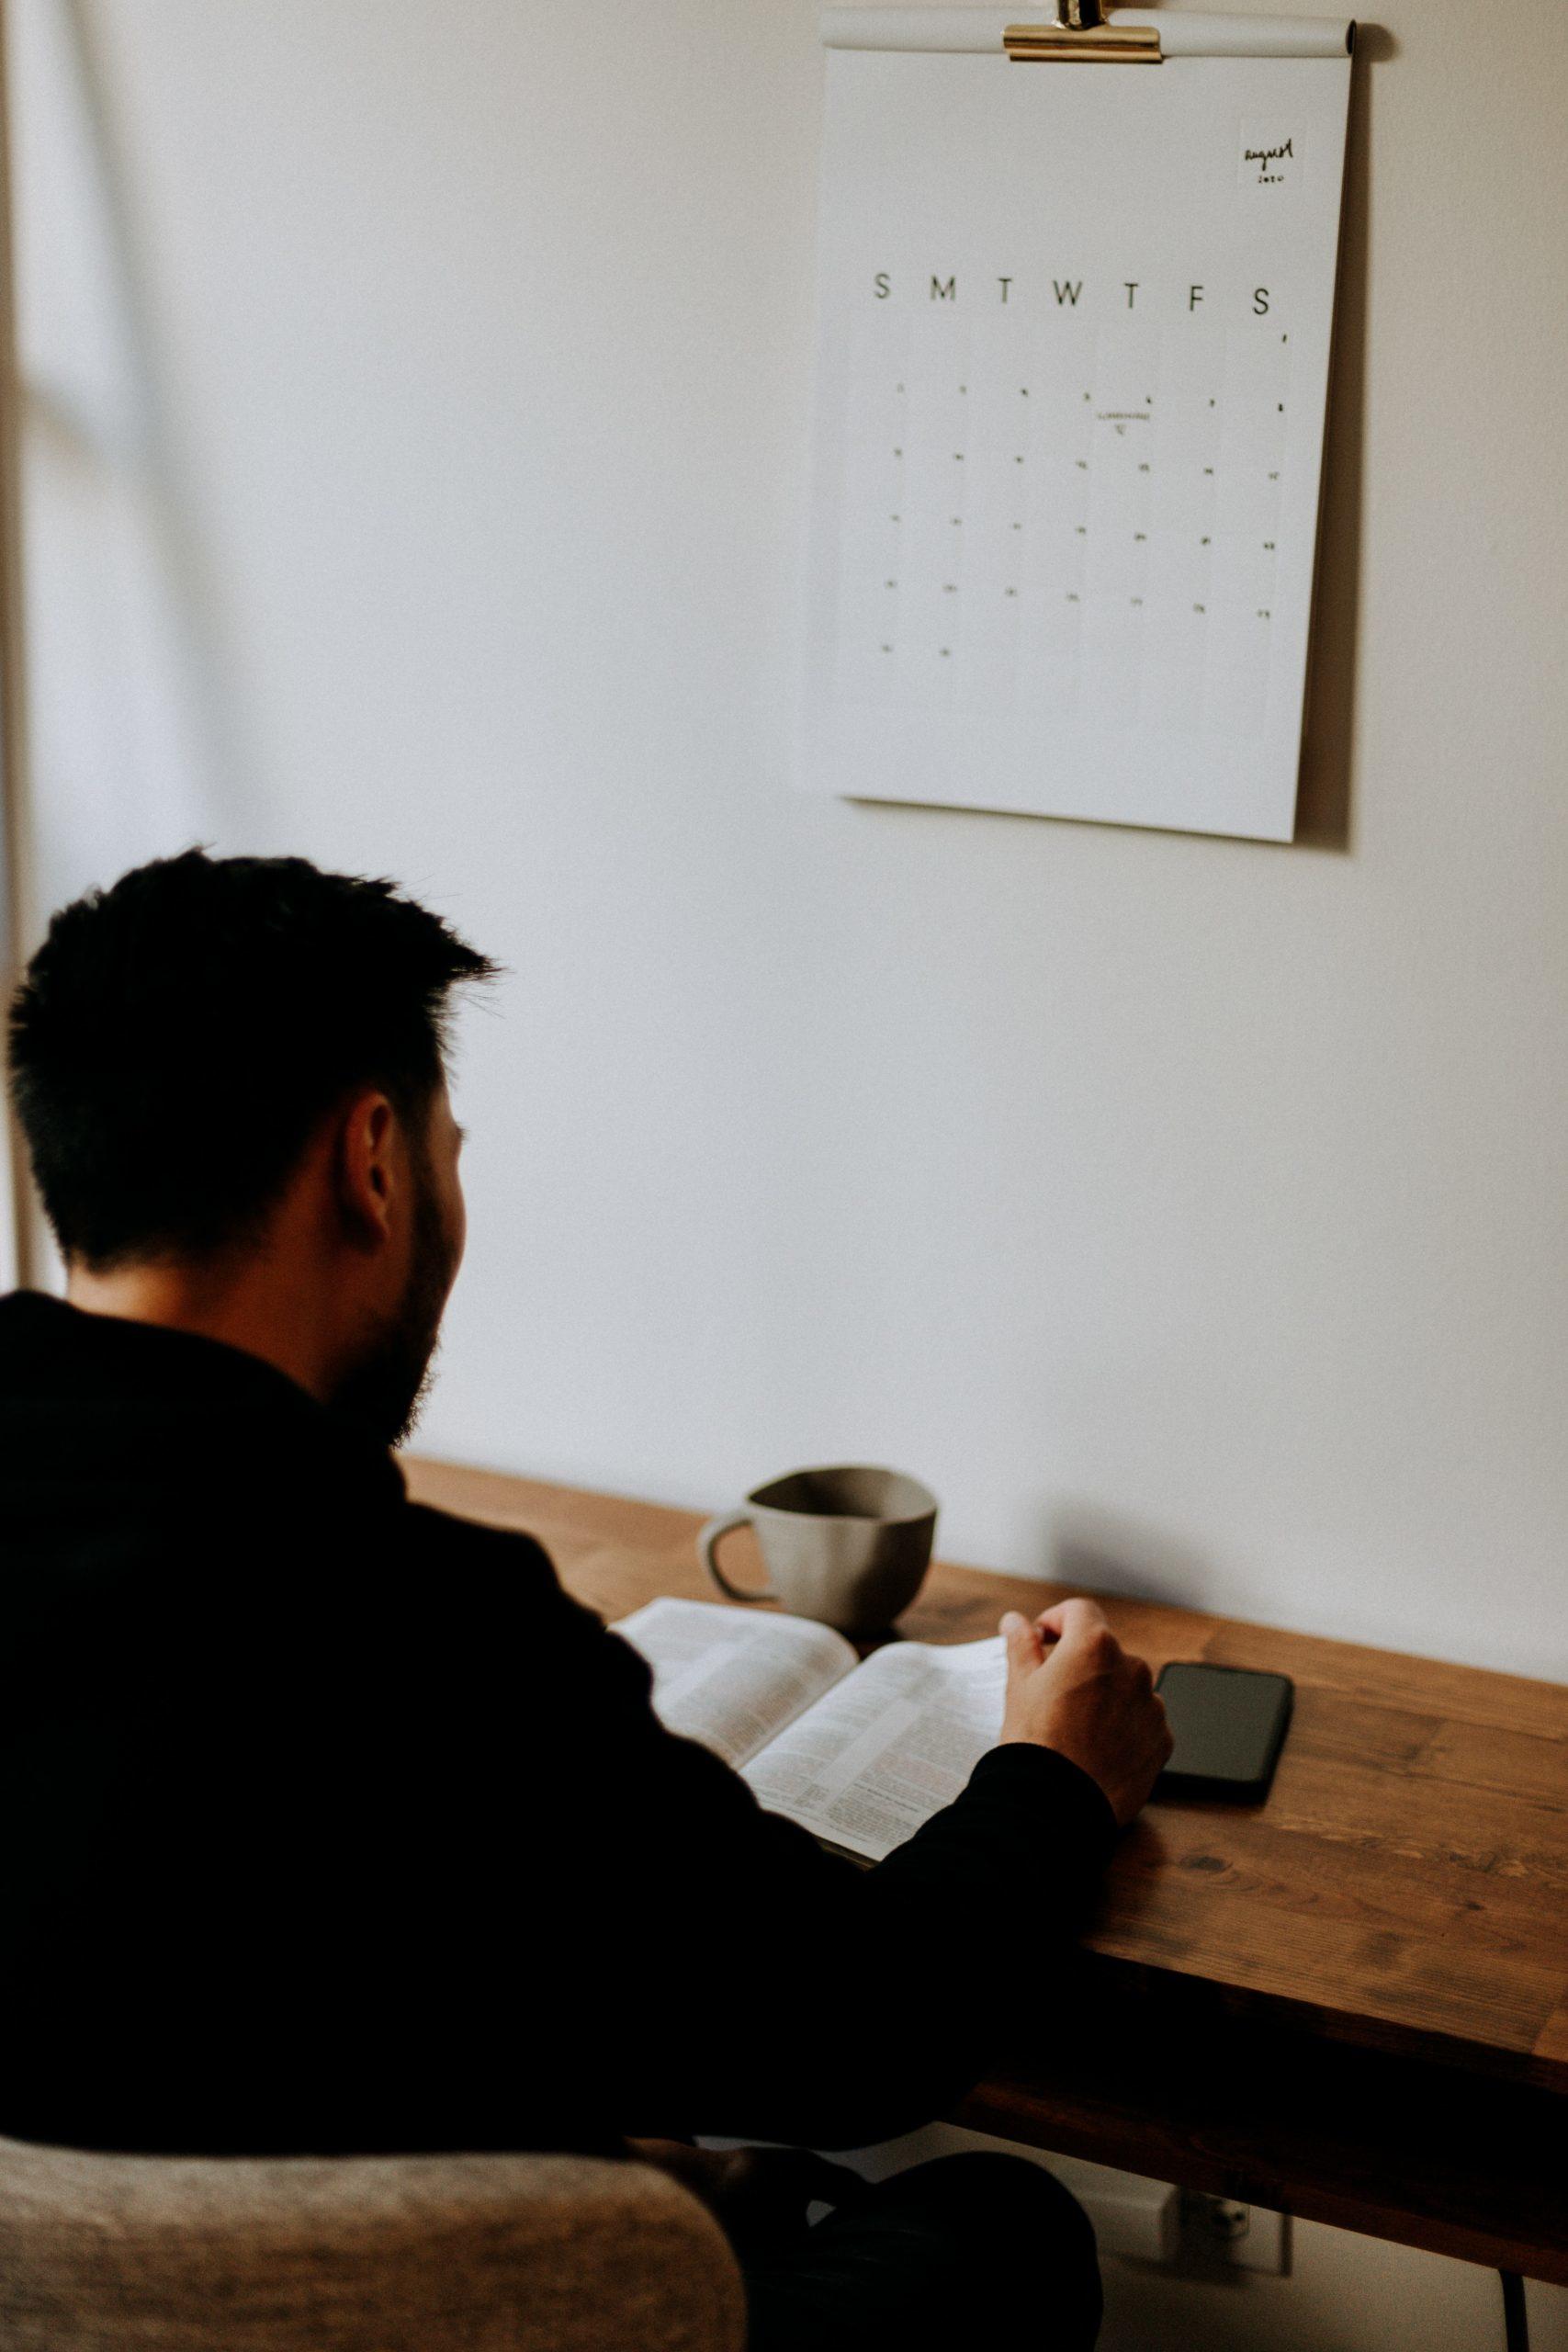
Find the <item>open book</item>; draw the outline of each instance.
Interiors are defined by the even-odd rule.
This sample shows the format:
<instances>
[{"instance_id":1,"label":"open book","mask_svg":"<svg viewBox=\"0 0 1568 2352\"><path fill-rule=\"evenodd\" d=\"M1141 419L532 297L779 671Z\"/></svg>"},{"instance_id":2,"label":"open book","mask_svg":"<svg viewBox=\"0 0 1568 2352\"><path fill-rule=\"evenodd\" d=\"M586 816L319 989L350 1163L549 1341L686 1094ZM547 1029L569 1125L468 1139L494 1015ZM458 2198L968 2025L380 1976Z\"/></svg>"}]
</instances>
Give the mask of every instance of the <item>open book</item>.
<instances>
[{"instance_id":1,"label":"open book","mask_svg":"<svg viewBox=\"0 0 1568 2352\"><path fill-rule=\"evenodd\" d=\"M698 1740L739 1770L763 1805L797 1822L823 1841L868 1862L880 1860L958 1794L980 1756L997 1742L1007 1673L1002 1639L938 1646L895 1641L859 1664L852 1644L829 1628L800 1618L676 1599L660 1599L619 1622L613 1629L635 1645L654 1670L653 1707L667 1728Z\"/></svg>"}]
</instances>

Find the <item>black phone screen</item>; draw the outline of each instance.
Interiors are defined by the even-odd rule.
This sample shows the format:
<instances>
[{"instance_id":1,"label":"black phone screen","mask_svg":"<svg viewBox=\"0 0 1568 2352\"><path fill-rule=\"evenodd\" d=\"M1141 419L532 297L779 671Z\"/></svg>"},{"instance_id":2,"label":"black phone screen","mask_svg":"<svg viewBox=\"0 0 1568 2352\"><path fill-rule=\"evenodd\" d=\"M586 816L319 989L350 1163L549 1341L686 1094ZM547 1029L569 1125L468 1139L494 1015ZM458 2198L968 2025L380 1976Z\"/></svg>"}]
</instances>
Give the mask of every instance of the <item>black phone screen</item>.
<instances>
[{"instance_id":1,"label":"black phone screen","mask_svg":"<svg viewBox=\"0 0 1568 2352\"><path fill-rule=\"evenodd\" d=\"M1176 1793L1182 1788L1260 1800L1266 1794L1290 1719L1293 1685L1283 1675L1195 1663L1169 1663L1160 1672L1156 1686L1164 1702L1175 1746L1162 1779Z\"/></svg>"}]
</instances>

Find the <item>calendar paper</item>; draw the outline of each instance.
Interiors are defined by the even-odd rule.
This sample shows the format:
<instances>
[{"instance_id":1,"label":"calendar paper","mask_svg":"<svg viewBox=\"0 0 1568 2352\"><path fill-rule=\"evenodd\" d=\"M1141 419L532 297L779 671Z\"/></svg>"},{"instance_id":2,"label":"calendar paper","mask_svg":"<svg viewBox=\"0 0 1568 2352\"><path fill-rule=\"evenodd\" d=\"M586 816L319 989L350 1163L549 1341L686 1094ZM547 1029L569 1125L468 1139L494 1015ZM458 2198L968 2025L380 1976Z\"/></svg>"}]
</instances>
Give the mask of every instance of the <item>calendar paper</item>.
<instances>
[{"instance_id":1,"label":"calendar paper","mask_svg":"<svg viewBox=\"0 0 1568 2352\"><path fill-rule=\"evenodd\" d=\"M829 51L820 220L818 371L802 781L847 797L1010 810L1279 840L1293 833L1318 509L1349 74L1349 57L1168 57L1157 66L1011 63L1004 55Z\"/></svg>"}]
</instances>

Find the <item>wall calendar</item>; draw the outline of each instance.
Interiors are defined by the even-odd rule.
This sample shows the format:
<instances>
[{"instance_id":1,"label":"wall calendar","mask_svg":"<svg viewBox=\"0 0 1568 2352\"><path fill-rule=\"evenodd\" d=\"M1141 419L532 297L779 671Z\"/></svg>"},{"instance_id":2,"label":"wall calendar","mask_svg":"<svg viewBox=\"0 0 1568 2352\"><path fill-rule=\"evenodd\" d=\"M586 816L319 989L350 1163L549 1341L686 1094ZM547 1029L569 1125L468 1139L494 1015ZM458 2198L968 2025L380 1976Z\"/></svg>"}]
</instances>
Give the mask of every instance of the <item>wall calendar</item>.
<instances>
[{"instance_id":1,"label":"wall calendar","mask_svg":"<svg viewBox=\"0 0 1568 2352\"><path fill-rule=\"evenodd\" d=\"M819 239L819 329L802 782L843 797L1010 810L1276 840L1292 838L1300 759L1350 66L1348 27L1288 20L1125 13L1113 21L1157 25L1167 52L1148 66L1013 62L995 10L830 11Z\"/></svg>"}]
</instances>

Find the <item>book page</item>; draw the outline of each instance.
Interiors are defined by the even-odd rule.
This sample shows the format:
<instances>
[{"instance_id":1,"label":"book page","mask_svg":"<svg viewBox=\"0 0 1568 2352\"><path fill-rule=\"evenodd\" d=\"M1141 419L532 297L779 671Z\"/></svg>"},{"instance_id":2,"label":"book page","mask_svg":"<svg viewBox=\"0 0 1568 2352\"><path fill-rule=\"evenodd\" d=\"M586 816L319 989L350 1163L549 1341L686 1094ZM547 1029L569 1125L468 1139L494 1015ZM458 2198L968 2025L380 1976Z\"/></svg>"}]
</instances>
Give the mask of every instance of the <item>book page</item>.
<instances>
[{"instance_id":1,"label":"book page","mask_svg":"<svg viewBox=\"0 0 1568 2352\"><path fill-rule=\"evenodd\" d=\"M1006 1676L1005 1643L997 1638L942 1647L899 1643L880 1650L795 1722L747 1767L745 1777L762 1805L799 1823L820 1838L869 1860L879 1860L960 1792L979 1757L996 1743L1001 1722Z\"/></svg>"},{"instance_id":2,"label":"book page","mask_svg":"<svg viewBox=\"0 0 1568 2352\"><path fill-rule=\"evenodd\" d=\"M778 1612L754 1612L725 1605L666 1598L649 1603L612 1628L637 1648L654 1670L654 1710L668 1729L703 1743L732 1766L739 1767L855 1668L856 1655L851 1644L829 1627Z\"/></svg>"}]
</instances>

